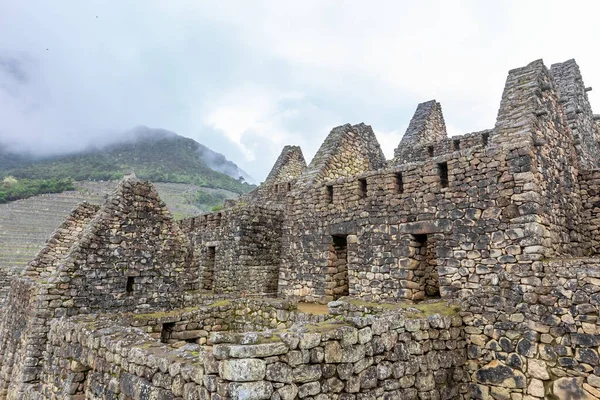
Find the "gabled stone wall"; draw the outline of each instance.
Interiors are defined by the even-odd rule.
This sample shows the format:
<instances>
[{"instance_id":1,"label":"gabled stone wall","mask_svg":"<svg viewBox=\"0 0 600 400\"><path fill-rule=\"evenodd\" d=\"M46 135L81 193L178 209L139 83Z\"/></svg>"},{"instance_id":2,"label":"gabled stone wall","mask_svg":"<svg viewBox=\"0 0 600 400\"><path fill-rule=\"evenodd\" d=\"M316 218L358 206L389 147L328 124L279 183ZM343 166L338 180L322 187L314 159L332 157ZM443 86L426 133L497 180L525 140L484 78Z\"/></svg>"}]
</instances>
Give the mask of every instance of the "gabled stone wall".
<instances>
[{"instance_id":1,"label":"gabled stone wall","mask_svg":"<svg viewBox=\"0 0 600 400\"><path fill-rule=\"evenodd\" d=\"M423 160L425 155L432 156L430 146L445 140L447 136L445 124L440 103L434 100L419 104L399 145L395 150L393 164L398 165Z\"/></svg>"},{"instance_id":2,"label":"gabled stone wall","mask_svg":"<svg viewBox=\"0 0 600 400\"><path fill-rule=\"evenodd\" d=\"M386 161L379 144L371 127L362 123L354 126L348 124L334 128L327 137L319 149L305 172L298 178L297 191L313 185L318 185L323 182L364 172L376 170L386 167Z\"/></svg>"},{"instance_id":3,"label":"gabled stone wall","mask_svg":"<svg viewBox=\"0 0 600 400\"><path fill-rule=\"evenodd\" d=\"M162 310L184 305L184 292L197 289L198 276L191 260L187 240L176 225L151 184L127 178L119 186L115 192L97 212L88 206L80 207L60 229L48 245L24 272L23 278L14 279L9 296L9 309L4 315L0 331L0 341L3 345L0 351L0 398L21 399L24 391L38 388L42 365L41 361L46 347L48 329L53 319L74 315L103 312L146 310Z\"/></svg>"}]
</instances>

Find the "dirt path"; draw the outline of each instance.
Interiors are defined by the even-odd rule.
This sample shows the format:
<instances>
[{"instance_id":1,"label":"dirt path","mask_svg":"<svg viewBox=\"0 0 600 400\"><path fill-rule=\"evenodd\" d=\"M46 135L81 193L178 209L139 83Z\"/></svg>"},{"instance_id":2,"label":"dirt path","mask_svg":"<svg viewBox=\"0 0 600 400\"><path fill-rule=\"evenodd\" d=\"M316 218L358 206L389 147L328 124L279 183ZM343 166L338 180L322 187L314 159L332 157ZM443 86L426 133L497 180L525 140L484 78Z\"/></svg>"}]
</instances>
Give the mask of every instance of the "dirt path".
<instances>
[{"instance_id":1,"label":"dirt path","mask_svg":"<svg viewBox=\"0 0 600 400\"><path fill-rule=\"evenodd\" d=\"M318 304L314 303L298 303L298 310L301 312L309 314L318 315L325 315L329 313L327 305Z\"/></svg>"}]
</instances>

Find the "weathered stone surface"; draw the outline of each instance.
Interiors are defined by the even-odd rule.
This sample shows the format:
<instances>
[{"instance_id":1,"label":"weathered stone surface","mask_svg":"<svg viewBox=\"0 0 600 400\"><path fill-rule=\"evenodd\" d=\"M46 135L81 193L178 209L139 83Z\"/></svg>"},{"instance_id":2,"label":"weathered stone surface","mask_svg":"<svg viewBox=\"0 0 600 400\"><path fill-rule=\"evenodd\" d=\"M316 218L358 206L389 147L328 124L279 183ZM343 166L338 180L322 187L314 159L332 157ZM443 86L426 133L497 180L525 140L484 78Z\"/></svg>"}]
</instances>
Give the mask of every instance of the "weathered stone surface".
<instances>
[{"instance_id":1,"label":"weathered stone surface","mask_svg":"<svg viewBox=\"0 0 600 400\"><path fill-rule=\"evenodd\" d=\"M480 383L494 385L509 388L525 388L526 379L522 372L511 368L496 360L494 360L482 368L475 372L474 377L475 380Z\"/></svg>"},{"instance_id":2,"label":"weathered stone surface","mask_svg":"<svg viewBox=\"0 0 600 400\"><path fill-rule=\"evenodd\" d=\"M265 362L259 359L253 359L249 358L247 359L238 359L224 360L219 363L219 373L220 377L227 380L236 382L259 381L265 377L266 371L266 367Z\"/></svg>"},{"instance_id":3,"label":"weathered stone surface","mask_svg":"<svg viewBox=\"0 0 600 400\"><path fill-rule=\"evenodd\" d=\"M261 400L270 399L273 392L273 388L271 382L262 381L257 382L244 382L246 383L233 382L228 385L230 396L232 400Z\"/></svg>"},{"instance_id":4,"label":"weathered stone surface","mask_svg":"<svg viewBox=\"0 0 600 400\"><path fill-rule=\"evenodd\" d=\"M593 400L595 397L588 392L583 389L583 378L570 378L564 377L556 380L553 384L553 393L557 398L561 399L584 400Z\"/></svg>"}]
</instances>

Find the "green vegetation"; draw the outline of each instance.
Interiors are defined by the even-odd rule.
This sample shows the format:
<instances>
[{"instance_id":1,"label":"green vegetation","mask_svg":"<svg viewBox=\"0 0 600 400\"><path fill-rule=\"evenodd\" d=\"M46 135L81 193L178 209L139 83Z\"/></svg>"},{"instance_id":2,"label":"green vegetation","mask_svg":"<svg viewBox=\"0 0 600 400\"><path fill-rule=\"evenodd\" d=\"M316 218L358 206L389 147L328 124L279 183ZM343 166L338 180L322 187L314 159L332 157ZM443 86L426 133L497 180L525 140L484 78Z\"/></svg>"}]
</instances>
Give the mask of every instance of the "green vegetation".
<instances>
[{"instance_id":1,"label":"green vegetation","mask_svg":"<svg viewBox=\"0 0 600 400\"><path fill-rule=\"evenodd\" d=\"M3 179L2 185L0 188L0 203L4 203L11 201L32 197L41 194L62 192L68 190L74 190L72 179L17 179L12 176L8 176Z\"/></svg>"},{"instance_id":2,"label":"green vegetation","mask_svg":"<svg viewBox=\"0 0 600 400\"><path fill-rule=\"evenodd\" d=\"M219 301L218 301L209 305L209 307L221 307L228 306L232 303L231 302L230 300L221 300Z\"/></svg>"},{"instance_id":3,"label":"green vegetation","mask_svg":"<svg viewBox=\"0 0 600 400\"><path fill-rule=\"evenodd\" d=\"M94 150L63 156L38 160L30 158L19 158L9 153L0 153L0 177L12 175L18 179L41 180L71 179L76 181L97 180L118 180L133 170L138 178L155 182L187 183L209 188L219 188L240 194L249 192L254 186L211 169L200 155L206 148L193 140L173 134L167 135L156 133L125 142L111 145L101 150ZM216 202L216 198L202 198L201 201Z\"/></svg>"},{"instance_id":4,"label":"green vegetation","mask_svg":"<svg viewBox=\"0 0 600 400\"><path fill-rule=\"evenodd\" d=\"M216 205L211 208L210 211L213 212L221 211L224 207L222 204L218 204L220 205Z\"/></svg>"},{"instance_id":5,"label":"green vegetation","mask_svg":"<svg viewBox=\"0 0 600 400\"><path fill-rule=\"evenodd\" d=\"M223 201L228 198L227 194L218 192L212 193L204 191L199 191L194 202L194 205L201 209L207 209L213 211L219 211L213 208L222 207Z\"/></svg>"}]
</instances>

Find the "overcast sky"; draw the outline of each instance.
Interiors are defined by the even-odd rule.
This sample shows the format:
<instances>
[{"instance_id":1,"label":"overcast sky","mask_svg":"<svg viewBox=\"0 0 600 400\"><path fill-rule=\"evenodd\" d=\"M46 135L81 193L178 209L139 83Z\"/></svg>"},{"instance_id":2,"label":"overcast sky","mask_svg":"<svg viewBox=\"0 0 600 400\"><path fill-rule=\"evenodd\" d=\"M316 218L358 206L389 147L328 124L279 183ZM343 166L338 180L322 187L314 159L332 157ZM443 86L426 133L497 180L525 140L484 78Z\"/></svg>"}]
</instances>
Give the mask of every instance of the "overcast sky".
<instances>
[{"instance_id":1,"label":"overcast sky","mask_svg":"<svg viewBox=\"0 0 600 400\"><path fill-rule=\"evenodd\" d=\"M600 114L600 30L597 18L600 8L597 1L499 1L418 1L200 1L196 0L82 1L23 1L1 0L0 5L0 139L39 152L70 150L118 137L120 133L138 125L167 129L194 139L223 154L260 181L264 179L284 144L300 144L308 161L334 125L364 122L373 127L385 153L390 159L418 103L435 98L441 102L449 132L454 135L493 127L507 71L543 57L547 66L573 58L580 64L586 85L598 87L588 95Z\"/></svg>"}]
</instances>

